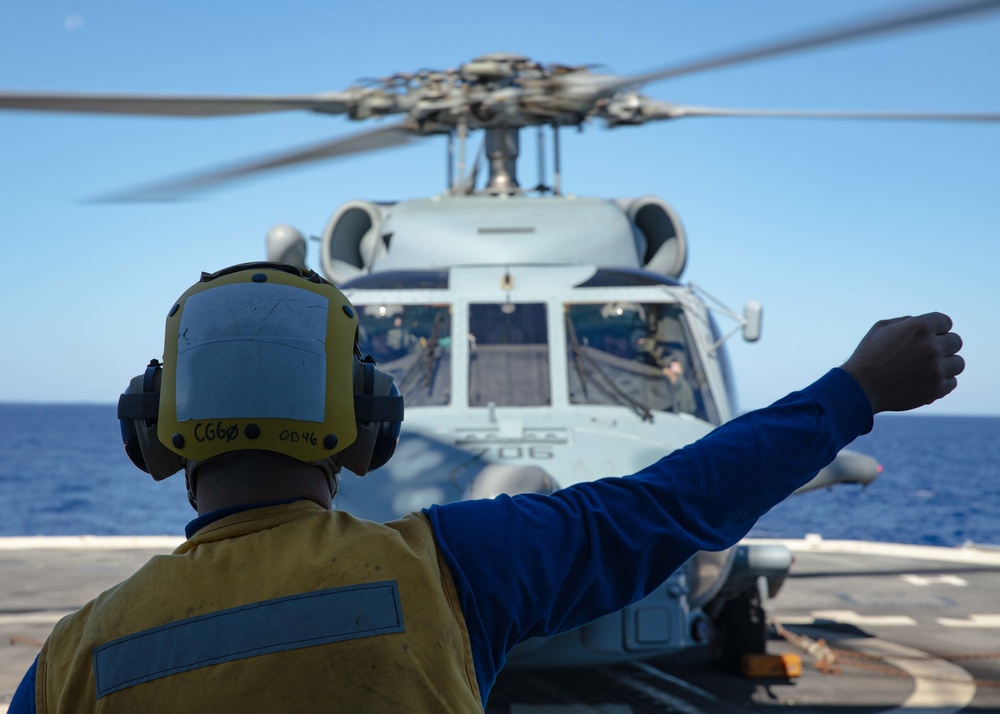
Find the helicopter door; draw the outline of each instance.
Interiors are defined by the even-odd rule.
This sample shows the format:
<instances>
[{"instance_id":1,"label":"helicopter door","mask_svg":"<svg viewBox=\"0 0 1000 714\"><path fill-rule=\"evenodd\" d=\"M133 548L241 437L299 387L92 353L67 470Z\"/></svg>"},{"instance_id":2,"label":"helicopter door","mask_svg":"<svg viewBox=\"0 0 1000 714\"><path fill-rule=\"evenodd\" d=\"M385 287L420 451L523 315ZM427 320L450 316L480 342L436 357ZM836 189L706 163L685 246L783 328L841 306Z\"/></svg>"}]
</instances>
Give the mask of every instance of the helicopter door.
<instances>
[{"instance_id":1,"label":"helicopter door","mask_svg":"<svg viewBox=\"0 0 1000 714\"><path fill-rule=\"evenodd\" d=\"M469 304L469 406L488 406L491 402L496 406L547 406L551 404L546 307L545 303L506 303L502 304Z\"/></svg>"}]
</instances>

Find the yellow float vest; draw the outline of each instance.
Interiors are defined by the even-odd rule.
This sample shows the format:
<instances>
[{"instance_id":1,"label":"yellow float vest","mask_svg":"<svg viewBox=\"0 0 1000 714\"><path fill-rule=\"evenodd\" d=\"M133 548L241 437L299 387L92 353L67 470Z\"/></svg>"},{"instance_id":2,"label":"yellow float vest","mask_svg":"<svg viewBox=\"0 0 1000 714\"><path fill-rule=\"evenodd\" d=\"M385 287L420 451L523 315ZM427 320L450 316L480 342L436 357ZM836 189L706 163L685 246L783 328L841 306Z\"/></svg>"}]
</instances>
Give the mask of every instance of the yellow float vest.
<instances>
[{"instance_id":1,"label":"yellow float vest","mask_svg":"<svg viewBox=\"0 0 1000 714\"><path fill-rule=\"evenodd\" d=\"M361 712L483 712L467 632L450 572L440 560L429 523L420 513L389 524L375 524L304 501L240 512L206 526L170 555L156 556L129 579L101 595L58 624L39 655L35 702L39 714L62 712Z\"/></svg>"}]
</instances>

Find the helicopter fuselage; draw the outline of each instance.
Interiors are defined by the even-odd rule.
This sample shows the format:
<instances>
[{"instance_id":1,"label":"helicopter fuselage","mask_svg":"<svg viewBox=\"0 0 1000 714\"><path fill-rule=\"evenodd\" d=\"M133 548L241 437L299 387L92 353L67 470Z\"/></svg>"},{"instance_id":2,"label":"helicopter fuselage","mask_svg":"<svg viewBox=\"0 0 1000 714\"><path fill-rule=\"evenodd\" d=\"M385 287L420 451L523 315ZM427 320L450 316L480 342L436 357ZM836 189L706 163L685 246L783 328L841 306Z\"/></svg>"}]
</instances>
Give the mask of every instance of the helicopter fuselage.
<instances>
[{"instance_id":1,"label":"helicopter fuselage","mask_svg":"<svg viewBox=\"0 0 1000 714\"><path fill-rule=\"evenodd\" d=\"M336 212L322 238L322 265L359 310L359 346L394 377L408 404L398 455L373 478L343 480L338 506L372 520L389 520L434 503L518 493L540 493L609 476L625 476L698 439L734 415L733 390L720 332L702 296L678 280L686 259L684 232L671 207L657 198L613 201L592 198L448 195L393 204L353 201ZM756 590L759 573L736 568L737 548L717 553L699 553L644 600L585 627L549 640L522 644L511 656L510 664L531 667L591 664L657 655L708 642L713 632L711 616L737 591ZM773 574L776 589L784 570Z\"/></svg>"}]
</instances>

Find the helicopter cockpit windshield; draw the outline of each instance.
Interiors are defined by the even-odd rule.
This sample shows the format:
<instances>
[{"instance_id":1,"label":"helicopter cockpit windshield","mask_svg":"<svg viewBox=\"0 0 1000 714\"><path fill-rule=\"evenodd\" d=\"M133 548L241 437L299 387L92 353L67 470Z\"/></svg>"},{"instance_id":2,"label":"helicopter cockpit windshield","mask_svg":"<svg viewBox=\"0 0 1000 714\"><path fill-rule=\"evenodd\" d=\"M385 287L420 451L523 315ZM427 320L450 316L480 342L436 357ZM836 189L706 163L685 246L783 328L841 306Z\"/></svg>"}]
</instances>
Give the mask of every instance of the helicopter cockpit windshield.
<instances>
[{"instance_id":1,"label":"helicopter cockpit windshield","mask_svg":"<svg viewBox=\"0 0 1000 714\"><path fill-rule=\"evenodd\" d=\"M373 304L357 306L359 313L359 346L362 353L372 355L381 368L394 375L396 382L408 405L417 406L448 405L451 395L451 318L449 305L419 305Z\"/></svg>"},{"instance_id":2,"label":"helicopter cockpit windshield","mask_svg":"<svg viewBox=\"0 0 1000 714\"><path fill-rule=\"evenodd\" d=\"M469 304L469 334L470 348L469 371L469 405L475 407L487 406L491 403L496 406L545 406L551 403L548 336L546 317L546 305L542 303L504 303L500 304Z\"/></svg>"},{"instance_id":3,"label":"helicopter cockpit windshield","mask_svg":"<svg viewBox=\"0 0 1000 714\"><path fill-rule=\"evenodd\" d=\"M572 404L618 405L630 406L645 417L655 410L689 414L715 424L720 423L719 415L706 384L707 377L699 360L680 306L673 303L610 302L600 303L566 304L565 308L569 374L569 397Z\"/></svg>"}]
</instances>

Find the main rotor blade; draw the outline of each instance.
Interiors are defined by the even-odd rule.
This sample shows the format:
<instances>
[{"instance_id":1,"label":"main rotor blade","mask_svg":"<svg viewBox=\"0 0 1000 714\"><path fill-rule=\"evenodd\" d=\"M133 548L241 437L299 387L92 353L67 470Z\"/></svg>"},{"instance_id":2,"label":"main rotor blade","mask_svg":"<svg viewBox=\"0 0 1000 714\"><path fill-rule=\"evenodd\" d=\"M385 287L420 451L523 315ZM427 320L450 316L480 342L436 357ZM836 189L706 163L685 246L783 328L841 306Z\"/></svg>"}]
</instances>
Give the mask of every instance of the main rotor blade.
<instances>
[{"instance_id":1,"label":"main rotor blade","mask_svg":"<svg viewBox=\"0 0 1000 714\"><path fill-rule=\"evenodd\" d=\"M960 1L941 2L907 11L795 37L658 70L641 74L598 82L599 91L603 93L630 86L643 84L785 54L913 28L923 25L939 23L977 14L1000 10L1000 0L966 0Z\"/></svg>"},{"instance_id":2,"label":"main rotor blade","mask_svg":"<svg viewBox=\"0 0 1000 714\"><path fill-rule=\"evenodd\" d=\"M295 96L209 96L187 95L147 95L17 92L0 92L0 109L162 116L211 117L299 110L308 110L334 114L345 113L354 99L349 93L329 93Z\"/></svg>"},{"instance_id":3,"label":"main rotor blade","mask_svg":"<svg viewBox=\"0 0 1000 714\"><path fill-rule=\"evenodd\" d=\"M675 119L687 117L751 117L882 120L952 121L973 122L1000 122L1000 113L904 112L823 110L781 110L702 107L671 104L664 102L651 102L643 107L642 117L647 120L662 119Z\"/></svg>"},{"instance_id":4,"label":"main rotor blade","mask_svg":"<svg viewBox=\"0 0 1000 714\"><path fill-rule=\"evenodd\" d=\"M402 122L350 136L320 143L243 163L126 192L100 197L94 200L110 202L132 202L178 200L187 195L252 175L293 165L398 146L416 139L421 136Z\"/></svg>"}]
</instances>

